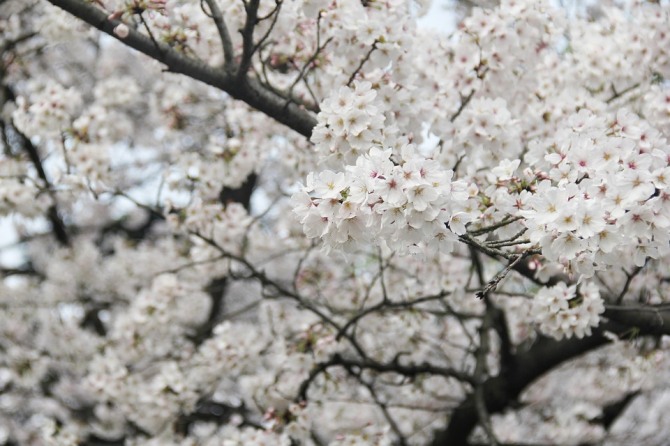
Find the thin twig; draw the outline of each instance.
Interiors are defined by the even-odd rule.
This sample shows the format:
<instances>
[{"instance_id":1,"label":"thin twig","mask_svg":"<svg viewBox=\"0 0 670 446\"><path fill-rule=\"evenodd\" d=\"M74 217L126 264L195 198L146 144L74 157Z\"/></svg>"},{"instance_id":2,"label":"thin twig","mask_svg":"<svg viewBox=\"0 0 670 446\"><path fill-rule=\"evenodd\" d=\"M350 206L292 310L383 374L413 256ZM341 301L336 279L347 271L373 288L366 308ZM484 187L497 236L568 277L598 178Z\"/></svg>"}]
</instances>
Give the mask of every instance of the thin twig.
<instances>
[{"instance_id":1,"label":"thin twig","mask_svg":"<svg viewBox=\"0 0 670 446\"><path fill-rule=\"evenodd\" d=\"M519 216L513 217L508 216L498 223L475 230L471 231L468 231L468 234L472 236L477 236L482 235L486 233L492 232L500 228L508 225L514 222L521 220L523 217Z\"/></svg>"},{"instance_id":2,"label":"thin twig","mask_svg":"<svg viewBox=\"0 0 670 446\"><path fill-rule=\"evenodd\" d=\"M417 298L410 301L400 302L383 301L379 303L361 311L354 316L341 328L336 337L337 340L345 334L347 329L358 322L369 314L382 310L401 309L407 309L419 304L442 299L451 294L449 291L443 291L437 294Z\"/></svg>"},{"instance_id":3,"label":"thin twig","mask_svg":"<svg viewBox=\"0 0 670 446\"><path fill-rule=\"evenodd\" d=\"M210 17L215 22L222 46L224 57L224 68L229 69L233 67L233 58L234 54L233 51L232 40L223 16L215 0L205 0L201 0L201 7L204 13ZM207 3L211 12L211 15L206 12L203 5L203 1Z\"/></svg>"},{"instance_id":4,"label":"thin twig","mask_svg":"<svg viewBox=\"0 0 670 446\"><path fill-rule=\"evenodd\" d=\"M507 259L511 259L514 255L508 253L501 250L494 249L487 246L475 239L468 234L464 234L459 236L459 240L468 245L474 247L480 251L492 257L503 257Z\"/></svg>"},{"instance_id":5,"label":"thin twig","mask_svg":"<svg viewBox=\"0 0 670 446\"><path fill-rule=\"evenodd\" d=\"M141 12L137 14L139 17L144 27L147 32L149 37L154 44L156 48L156 49L164 58L164 52L162 48L157 41L154 36L143 16Z\"/></svg>"},{"instance_id":6,"label":"thin twig","mask_svg":"<svg viewBox=\"0 0 670 446\"><path fill-rule=\"evenodd\" d=\"M528 250L522 253L517 255L507 266L493 277L482 290L478 291L475 295L479 298L485 298L490 292L494 291L499 284L507 275L519 262L530 254Z\"/></svg>"},{"instance_id":7,"label":"thin twig","mask_svg":"<svg viewBox=\"0 0 670 446\"><path fill-rule=\"evenodd\" d=\"M614 85L612 84L611 88L613 92L612 96L605 100L606 103L609 104L618 98L639 87L641 83L637 83L619 92L615 89Z\"/></svg>"},{"instance_id":8,"label":"thin twig","mask_svg":"<svg viewBox=\"0 0 670 446\"><path fill-rule=\"evenodd\" d=\"M381 401L374 388L372 384L364 380L360 374L356 376L358 380L363 386L367 388L375 404L379 407L392 430L395 434L398 440L398 444L401 446L406 446L407 444L406 439L395 420L391 415L388 409L387 404Z\"/></svg>"},{"instance_id":9,"label":"thin twig","mask_svg":"<svg viewBox=\"0 0 670 446\"><path fill-rule=\"evenodd\" d=\"M257 23L259 23L264 20L265 20L271 16L273 16L273 20L268 29L261 38L256 44L253 49L252 54L256 52L265 42L273 30L278 20L279 14L284 0L275 0L275 7L269 14L262 18L257 18Z\"/></svg>"},{"instance_id":10,"label":"thin twig","mask_svg":"<svg viewBox=\"0 0 670 446\"><path fill-rule=\"evenodd\" d=\"M297 85L307 74L313 67L313 63L320 53L333 39L332 35L322 46L317 47L316 51L312 55L305 63L301 69L297 77L289 87L287 91L287 106L289 101L293 101L292 97L294 89Z\"/></svg>"},{"instance_id":11,"label":"thin twig","mask_svg":"<svg viewBox=\"0 0 670 446\"><path fill-rule=\"evenodd\" d=\"M306 74L308 69L311 69L313 63L316 59L320 53L328 44L332 40L332 36L321 46L321 35L320 23L323 15L321 11L320 11L317 18L316 25L316 49L312 55L305 63L299 73L297 77L288 89L287 97L291 98L293 90L295 87ZM304 84L307 84L306 80Z\"/></svg>"},{"instance_id":12,"label":"thin twig","mask_svg":"<svg viewBox=\"0 0 670 446\"><path fill-rule=\"evenodd\" d=\"M312 251L317 245L315 242L312 242L309 248L305 250L304 254L299 260L294 271L292 284L294 292L298 293L298 282L301 270L304 263Z\"/></svg>"},{"instance_id":13,"label":"thin twig","mask_svg":"<svg viewBox=\"0 0 670 446\"><path fill-rule=\"evenodd\" d=\"M310 384L322 373L332 367L341 366L347 368L354 367L371 370L380 373L394 373L412 378L426 374L430 374L453 378L469 384L474 385L475 381L473 376L453 368L447 367L436 366L426 362L415 364L402 365L398 361L394 361L387 363L381 363L366 357L359 359L354 359L346 358L337 353L327 361L315 364L313 368L306 379L302 382L297 394L296 401L303 401L307 399L307 394Z\"/></svg>"},{"instance_id":14,"label":"thin twig","mask_svg":"<svg viewBox=\"0 0 670 446\"><path fill-rule=\"evenodd\" d=\"M461 96L461 103L457 111L451 116L450 121L451 122L453 123L460 115L469 103L474 95L476 90L472 90L466 97Z\"/></svg>"},{"instance_id":15,"label":"thin twig","mask_svg":"<svg viewBox=\"0 0 670 446\"><path fill-rule=\"evenodd\" d=\"M258 20L259 23L266 20L278 11L282 4L283 0L276 0L275 2L275 6L269 13L262 17L259 17Z\"/></svg>"},{"instance_id":16,"label":"thin twig","mask_svg":"<svg viewBox=\"0 0 670 446\"><path fill-rule=\"evenodd\" d=\"M337 322L323 311L310 303L305 298L294 292L287 289L283 286L270 278L264 273L258 270L245 258L241 256L233 254L222 247L214 240L195 231L189 231L190 234L200 239L218 251L225 256L244 266L250 274L250 277L260 282L264 288L271 288L279 295L294 300L302 307L308 310L316 315L329 325L339 332L341 328ZM361 357L366 357L364 351L354 338L345 334L344 338L349 341L352 346Z\"/></svg>"},{"instance_id":17,"label":"thin twig","mask_svg":"<svg viewBox=\"0 0 670 446\"><path fill-rule=\"evenodd\" d=\"M627 278L625 283L621 291L616 299L616 304L621 304L628 290L633 279L643 270L644 266L640 267L636 267L632 273L628 273L628 272L624 270Z\"/></svg>"},{"instance_id":18,"label":"thin twig","mask_svg":"<svg viewBox=\"0 0 670 446\"><path fill-rule=\"evenodd\" d=\"M358 66L354 72L350 76L348 81L346 85L350 86L365 64L370 58L372 53L377 49L377 45L380 40L376 39L369 50L360 62Z\"/></svg>"}]
</instances>

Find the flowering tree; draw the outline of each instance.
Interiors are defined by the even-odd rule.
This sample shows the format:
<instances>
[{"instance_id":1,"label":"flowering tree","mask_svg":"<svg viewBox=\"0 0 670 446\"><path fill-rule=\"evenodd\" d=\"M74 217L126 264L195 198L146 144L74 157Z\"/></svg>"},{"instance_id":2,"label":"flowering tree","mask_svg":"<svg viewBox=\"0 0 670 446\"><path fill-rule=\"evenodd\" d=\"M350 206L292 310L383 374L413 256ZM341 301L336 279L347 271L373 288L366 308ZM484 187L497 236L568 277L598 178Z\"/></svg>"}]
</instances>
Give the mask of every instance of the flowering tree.
<instances>
[{"instance_id":1,"label":"flowering tree","mask_svg":"<svg viewBox=\"0 0 670 446\"><path fill-rule=\"evenodd\" d=\"M578 15L540 1L506 0L494 9L471 8L451 37L416 27L427 5L403 0L5 0L0 3L1 106L0 209L5 228L15 226L19 240L0 252L0 444L257 445L664 444L668 438L670 199L670 9L659 2L607 3Z\"/></svg>"}]
</instances>

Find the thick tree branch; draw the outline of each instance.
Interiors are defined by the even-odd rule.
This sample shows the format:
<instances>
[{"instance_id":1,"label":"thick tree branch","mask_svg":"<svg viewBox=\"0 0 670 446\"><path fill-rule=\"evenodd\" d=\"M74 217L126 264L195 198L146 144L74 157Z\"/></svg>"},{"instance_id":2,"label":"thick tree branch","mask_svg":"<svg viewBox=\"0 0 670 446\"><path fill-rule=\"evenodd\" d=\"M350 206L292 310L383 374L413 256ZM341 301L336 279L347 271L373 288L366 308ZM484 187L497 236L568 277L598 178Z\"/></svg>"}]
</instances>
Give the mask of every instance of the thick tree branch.
<instances>
[{"instance_id":1,"label":"thick tree branch","mask_svg":"<svg viewBox=\"0 0 670 446\"><path fill-rule=\"evenodd\" d=\"M314 115L293 102L286 106L287 98L265 88L258 80L244 76L236 77L239 67L233 66L224 70L214 68L198 60L190 58L171 47L160 42L156 44L147 36L131 28L127 37L121 38L114 33L114 28L123 22L108 19L107 14L95 6L80 0L47 0L52 4L59 7L89 24L122 42L128 46L166 65L168 71L185 75L226 92L232 97L246 103L250 106L303 135L309 137L316 122Z\"/></svg>"},{"instance_id":2,"label":"thick tree branch","mask_svg":"<svg viewBox=\"0 0 670 446\"><path fill-rule=\"evenodd\" d=\"M505 409L511 403L516 400L521 392L538 377L565 361L601 346L609 341L600 330L588 338L557 341L547 338L541 338L526 352L516 355L512 366L508 372L488 379L482 386L482 391L486 407L490 413L496 413ZM432 444L434 446L457 444L466 445L469 437L479 420L476 404L475 394L471 393L451 414L447 428L435 435Z\"/></svg>"},{"instance_id":3,"label":"thick tree branch","mask_svg":"<svg viewBox=\"0 0 670 446\"><path fill-rule=\"evenodd\" d=\"M606 309L603 315L605 318L622 325L630 329L635 328L640 334L649 335L670 335L670 305L606 305ZM530 268L527 261L523 261L514 265L514 270L529 279L539 283L534 277L535 271ZM548 286L552 286L560 282L570 283L569 277L560 275L554 275L543 285ZM620 294L619 296L606 296L604 301L615 302L619 302L624 294ZM622 292L625 293L628 287L628 282Z\"/></svg>"},{"instance_id":4,"label":"thick tree branch","mask_svg":"<svg viewBox=\"0 0 670 446\"><path fill-rule=\"evenodd\" d=\"M649 335L670 335L670 306L666 305L607 305L603 316L612 321L625 326L631 329L636 329L640 334ZM523 276L539 284L546 286L553 286L560 282L572 283L568 277L563 275L554 275L545 283L539 282L535 277L535 271L530 268L528 261L523 261L515 264L513 269ZM617 296L605 296L605 302L621 302L628 288L633 277L639 273L642 268L636 268L633 273L627 275L627 280L621 293Z\"/></svg>"},{"instance_id":5,"label":"thick tree branch","mask_svg":"<svg viewBox=\"0 0 670 446\"><path fill-rule=\"evenodd\" d=\"M618 400L610 403L603 407L602 415L595 420L603 425L607 429L609 430L610 426L622 415L628 406L642 391L637 390L628 393Z\"/></svg>"},{"instance_id":6,"label":"thick tree branch","mask_svg":"<svg viewBox=\"0 0 670 446\"><path fill-rule=\"evenodd\" d=\"M493 316L494 308L486 294L484 298L487 308L479 330L479 346L475 355L476 363L474 374L476 383L475 388L472 394L479 423L484 430L489 442L493 446L498 446L498 442L492 427L489 413L485 399L486 395L484 392L485 377L488 376L487 357L490 351L490 335L489 331L492 327L493 323Z\"/></svg>"},{"instance_id":7,"label":"thick tree branch","mask_svg":"<svg viewBox=\"0 0 670 446\"><path fill-rule=\"evenodd\" d=\"M621 305L606 305L604 316L610 320L630 328L634 328L640 335L670 335L670 305Z\"/></svg>"},{"instance_id":8,"label":"thick tree branch","mask_svg":"<svg viewBox=\"0 0 670 446\"><path fill-rule=\"evenodd\" d=\"M515 401L524 389L542 375L565 361L573 359L608 343L610 339L604 334L609 331L620 336L630 332L629 326L610 321L600 325L591 336L582 339L574 338L559 341L544 337L539 338L529 350L516 354L509 370L487 380L483 386L483 390L486 406L490 413L497 413L502 411ZM472 392L450 416L448 425L443 431L437 432L433 440L432 445L468 444L467 440L473 430L476 426L479 418L477 413L475 396ZM654 327L641 327L639 331L640 335L656 334Z\"/></svg>"}]
</instances>

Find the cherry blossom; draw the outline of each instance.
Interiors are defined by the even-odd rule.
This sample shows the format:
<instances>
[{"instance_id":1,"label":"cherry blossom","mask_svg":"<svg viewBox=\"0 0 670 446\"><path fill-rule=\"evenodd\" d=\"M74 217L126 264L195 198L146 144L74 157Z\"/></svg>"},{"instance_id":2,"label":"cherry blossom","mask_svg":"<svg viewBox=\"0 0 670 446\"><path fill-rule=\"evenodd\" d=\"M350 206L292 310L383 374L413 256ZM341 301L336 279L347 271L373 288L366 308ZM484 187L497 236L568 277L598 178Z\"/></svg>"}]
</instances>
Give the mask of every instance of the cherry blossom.
<instances>
[{"instance_id":1,"label":"cherry blossom","mask_svg":"<svg viewBox=\"0 0 670 446\"><path fill-rule=\"evenodd\" d=\"M451 2L447 13L456 25L452 31L430 30L421 23L443 5L424 1L270 0L105 0L0 1L0 354L0 444L256 445L621 444L664 444L667 438L669 347L670 164L669 9L667 2L600 2L563 7L551 1Z\"/></svg>"}]
</instances>

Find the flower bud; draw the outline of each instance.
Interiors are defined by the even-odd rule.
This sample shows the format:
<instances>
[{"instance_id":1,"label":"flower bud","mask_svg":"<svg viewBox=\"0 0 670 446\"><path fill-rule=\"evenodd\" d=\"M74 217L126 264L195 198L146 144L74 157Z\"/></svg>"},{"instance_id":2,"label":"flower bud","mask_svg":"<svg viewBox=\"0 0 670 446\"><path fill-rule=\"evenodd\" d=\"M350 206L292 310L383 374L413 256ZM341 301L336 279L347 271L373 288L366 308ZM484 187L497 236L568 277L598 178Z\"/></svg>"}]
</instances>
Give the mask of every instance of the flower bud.
<instances>
[{"instance_id":1,"label":"flower bud","mask_svg":"<svg viewBox=\"0 0 670 446\"><path fill-rule=\"evenodd\" d=\"M128 26L122 23L116 26L113 31L114 34L121 39L125 39L129 34L129 30Z\"/></svg>"}]
</instances>

